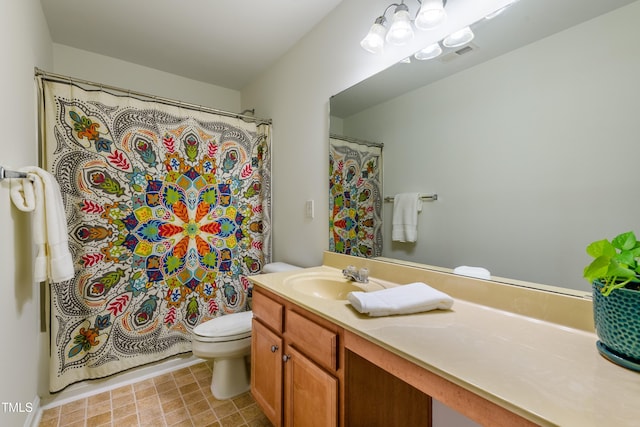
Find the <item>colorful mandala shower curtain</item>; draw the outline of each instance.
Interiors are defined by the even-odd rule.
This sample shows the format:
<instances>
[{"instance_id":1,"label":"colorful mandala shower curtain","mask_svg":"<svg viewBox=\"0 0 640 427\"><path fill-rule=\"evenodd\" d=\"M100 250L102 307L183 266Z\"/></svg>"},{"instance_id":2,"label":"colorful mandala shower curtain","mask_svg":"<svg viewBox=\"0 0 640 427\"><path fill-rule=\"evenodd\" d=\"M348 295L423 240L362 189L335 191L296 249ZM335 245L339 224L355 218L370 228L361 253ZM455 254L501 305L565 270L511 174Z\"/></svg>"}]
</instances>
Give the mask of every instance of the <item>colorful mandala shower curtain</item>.
<instances>
[{"instance_id":1,"label":"colorful mandala shower curtain","mask_svg":"<svg viewBox=\"0 0 640 427\"><path fill-rule=\"evenodd\" d=\"M66 210L70 245L77 273L73 280L51 285L51 349L50 390L54 392L80 380L103 377L191 350L191 330L200 323L223 314L246 310L251 289L247 276L258 273L270 257L270 126L250 123L216 114L82 88L72 84L41 80L44 109L43 135L46 167L59 181Z\"/></svg>"},{"instance_id":2,"label":"colorful mandala shower curtain","mask_svg":"<svg viewBox=\"0 0 640 427\"><path fill-rule=\"evenodd\" d=\"M382 254L382 144L370 143L332 136L330 140L329 172L330 180L329 184L330 194L329 200L330 222L329 251L363 257L376 257Z\"/></svg>"}]
</instances>

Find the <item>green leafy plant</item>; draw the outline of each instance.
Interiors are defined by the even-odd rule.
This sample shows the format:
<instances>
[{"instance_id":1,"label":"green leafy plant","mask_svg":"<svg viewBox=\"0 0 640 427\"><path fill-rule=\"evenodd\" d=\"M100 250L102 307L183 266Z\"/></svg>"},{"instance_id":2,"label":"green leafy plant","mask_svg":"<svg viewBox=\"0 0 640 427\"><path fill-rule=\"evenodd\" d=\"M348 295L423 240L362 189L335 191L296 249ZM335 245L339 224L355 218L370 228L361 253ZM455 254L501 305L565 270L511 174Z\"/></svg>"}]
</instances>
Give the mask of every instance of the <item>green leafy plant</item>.
<instances>
[{"instance_id":1,"label":"green leafy plant","mask_svg":"<svg viewBox=\"0 0 640 427\"><path fill-rule=\"evenodd\" d=\"M584 270L584 277L591 283L598 280L603 286L600 291L607 297L614 289L625 288L640 290L640 244L633 231L620 234L610 241L606 239L596 241L587 246L586 252L595 259Z\"/></svg>"}]
</instances>

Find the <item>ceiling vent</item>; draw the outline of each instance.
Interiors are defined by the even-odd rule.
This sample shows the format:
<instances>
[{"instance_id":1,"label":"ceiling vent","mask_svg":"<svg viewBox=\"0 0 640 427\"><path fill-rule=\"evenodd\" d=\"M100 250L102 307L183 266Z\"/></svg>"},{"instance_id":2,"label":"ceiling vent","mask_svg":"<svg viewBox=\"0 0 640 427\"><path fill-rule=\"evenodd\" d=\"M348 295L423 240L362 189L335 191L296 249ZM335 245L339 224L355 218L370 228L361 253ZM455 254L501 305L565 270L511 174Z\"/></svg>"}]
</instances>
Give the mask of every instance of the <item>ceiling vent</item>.
<instances>
[{"instance_id":1,"label":"ceiling vent","mask_svg":"<svg viewBox=\"0 0 640 427\"><path fill-rule=\"evenodd\" d=\"M469 54L479 49L477 45L471 43L465 46L450 52L438 58L439 61L443 63L447 63L455 60L464 55Z\"/></svg>"}]
</instances>

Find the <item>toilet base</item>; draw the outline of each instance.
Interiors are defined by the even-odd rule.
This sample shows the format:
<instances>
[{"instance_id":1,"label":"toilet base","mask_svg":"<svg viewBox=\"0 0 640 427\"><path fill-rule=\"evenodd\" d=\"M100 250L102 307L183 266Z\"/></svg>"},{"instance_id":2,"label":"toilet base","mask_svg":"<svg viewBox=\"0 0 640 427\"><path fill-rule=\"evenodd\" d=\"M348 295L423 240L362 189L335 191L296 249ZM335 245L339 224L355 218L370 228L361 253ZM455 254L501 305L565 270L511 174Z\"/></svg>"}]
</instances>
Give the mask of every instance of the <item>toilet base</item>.
<instances>
[{"instance_id":1,"label":"toilet base","mask_svg":"<svg viewBox=\"0 0 640 427\"><path fill-rule=\"evenodd\" d=\"M221 400L229 399L244 393L250 390L250 371L245 357L234 357L232 358L220 358L214 359L212 380L210 388L213 395L216 399Z\"/></svg>"}]
</instances>

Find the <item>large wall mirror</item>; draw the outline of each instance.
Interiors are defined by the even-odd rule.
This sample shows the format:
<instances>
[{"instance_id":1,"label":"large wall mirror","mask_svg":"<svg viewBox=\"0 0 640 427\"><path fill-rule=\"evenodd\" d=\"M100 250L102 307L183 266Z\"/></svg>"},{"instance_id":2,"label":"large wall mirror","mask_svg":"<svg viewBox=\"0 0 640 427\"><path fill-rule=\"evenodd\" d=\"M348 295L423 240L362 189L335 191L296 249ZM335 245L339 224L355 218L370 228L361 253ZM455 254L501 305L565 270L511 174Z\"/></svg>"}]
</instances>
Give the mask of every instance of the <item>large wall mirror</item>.
<instances>
[{"instance_id":1,"label":"large wall mirror","mask_svg":"<svg viewBox=\"0 0 640 427\"><path fill-rule=\"evenodd\" d=\"M424 203L418 218L418 240L414 243L399 243L391 240L392 203L382 203L382 257L448 268L464 265L484 267L494 276L589 292L591 286L581 277L584 266L590 261L584 250L590 242L631 230L640 232L640 48L640 1L608 0L521 0L495 19L474 25L476 37L465 52L446 52L436 60L398 64L331 98L331 133L384 144L383 187L384 197L407 192L438 193L438 201Z\"/></svg>"}]
</instances>

